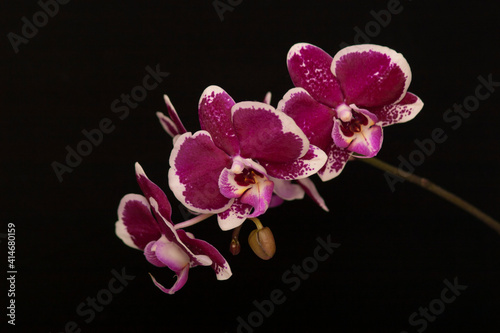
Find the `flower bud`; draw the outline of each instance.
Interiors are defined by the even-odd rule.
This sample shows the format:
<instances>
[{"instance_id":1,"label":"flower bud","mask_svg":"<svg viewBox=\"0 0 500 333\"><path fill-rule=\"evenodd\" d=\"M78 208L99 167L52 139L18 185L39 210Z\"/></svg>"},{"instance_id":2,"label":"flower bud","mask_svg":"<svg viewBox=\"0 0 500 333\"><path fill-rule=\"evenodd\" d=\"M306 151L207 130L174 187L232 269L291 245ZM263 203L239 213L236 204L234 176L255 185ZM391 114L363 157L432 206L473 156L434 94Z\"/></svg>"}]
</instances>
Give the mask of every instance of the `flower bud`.
<instances>
[{"instance_id":1,"label":"flower bud","mask_svg":"<svg viewBox=\"0 0 500 333\"><path fill-rule=\"evenodd\" d=\"M268 227L263 227L265 228L257 229L253 230L250 234L248 240L250 246L256 255L262 259L265 260L271 259L274 255L276 251L276 247L275 242L273 235L271 231Z\"/></svg>"},{"instance_id":2,"label":"flower bud","mask_svg":"<svg viewBox=\"0 0 500 333\"><path fill-rule=\"evenodd\" d=\"M240 253L241 247L239 242L237 238L233 238L231 241L230 246L230 252L234 255L236 255Z\"/></svg>"}]
</instances>

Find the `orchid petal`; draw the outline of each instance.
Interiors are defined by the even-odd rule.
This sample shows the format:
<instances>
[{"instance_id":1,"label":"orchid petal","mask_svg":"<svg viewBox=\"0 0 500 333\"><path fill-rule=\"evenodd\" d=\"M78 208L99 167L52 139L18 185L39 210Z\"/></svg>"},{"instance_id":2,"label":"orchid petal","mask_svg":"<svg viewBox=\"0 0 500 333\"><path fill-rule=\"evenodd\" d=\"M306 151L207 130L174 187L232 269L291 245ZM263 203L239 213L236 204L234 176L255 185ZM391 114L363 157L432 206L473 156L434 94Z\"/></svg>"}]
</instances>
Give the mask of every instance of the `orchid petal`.
<instances>
[{"instance_id":1,"label":"orchid petal","mask_svg":"<svg viewBox=\"0 0 500 333\"><path fill-rule=\"evenodd\" d=\"M386 126L399 123L403 123L413 119L416 115L420 112L424 105L421 99L415 95L411 93L407 92L404 98L396 104L387 105L379 108L370 109L370 111L377 115L379 122L378 124L382 126Z\"/></svg>"},{"instance_id":2,"label":"orchid petal","mask_svg":"<svg viewBox=\"0 0 500 333\"><path fill-rule=\"evenodd\" d=\"M274 185L266 176L265 178L259 179L256 184L254 184L241 196L240 201L244 204L251 205L254 209L248 217L256 217L266 212L272 197Z\"/></svg>"},{"instance_id":3,"label":"orchid petal","mask_svg":"<svg viewBox=\"0 0 500 333\"><path fill-rule=\"evenodd\" d=\"M266 170L269 175L276 178L288 180L299 179L308 177L318 172L325 164L328 157L323 151L314 145L310 145L308 153L300 158L288 163L271 163L262 161L262 165Z\"/></svg>"},{"instance_id":4,"label":"orchid petal","mask_svg":"<svg viewBox=\"0 0 500 333\"><path fill-rule=\"evenodd\" d=\"M182 242L187 245L190 250L196 255L202 255L207 257L211 262L207 265L211 265L215 272L218 280L225 280L229 278L232 274L229 264L226 260L220 253L217 249L207 242L202 240L196 239L189 237L189 233L185 232L182 230L178 230L178 234Z\"/></svg>"},{"instance_id":5,"label":"orchid petal","mask_svg":"<svg viewBox=\"0 0 500 333\"><path fill-rule=\"evenodd\" d=\"M173 138L178 135L179 135L179 132L174 122L168 117L162 113L161 112L157 112L156 114L159 120L161 125L166 132Z\"/></svg>"},{"instance_id":6,"label":"orchid petal","mask_svg":"<svg viewBox=\"0 0 500 333\"><path fill-rule=\"evenodd\" d=\"M241 152L241 156L259 161L263 160L280 163L292 161L306 154L309 147L309 142L306 136L296 124L293 119L281 112L276 111L273 107L264 103L256 102L241 102L234 105L232 109L232 118L234 127L240 142Z\"/></svg>"},{"instance_id":7,"label":"orchid petal","mask_svg":"<svg viewBox=\"0 0 500 333\"><path fill-rule=\"evenodd\" d=\"M274 184L274 193L280 198L288 201L292 200L303 199L305 192L300 185L294 184L291 181L279 179L278 178L270 177L270 179ZM273 199L271 199L270 208L273 203Z\"/></svg>"},{"instance_id":8,"label":"orchid petal","mask_svg":"<svg viewBox=\"0 0 500 333\"><path fill-rule=\"evenodd\" d=\"M235 102L222 88L213 85L206 88L201 97L199 103L199 118L201 129L209 132L215 145L231 156L239 154L239 145L231 120L231 109Z\"/></svg>"},{"instance_id":9,"label":"orchid petal","mask_svg":"<svg viewBox=\"0 0 500 333\"><path fill-rule=\"evenodd\" d=\"M144 249L144 254L148 262L158 267L163 267L168 266L157 258L155 251L157 241L150 241Z\"/></svg>"},{"instance_id":10,"label":"orchid petal","mask_svg":"<svg viewBox=\"0 0 500 333\"><path fill-rule=\"evenodd\" d=\"M279 103L277 109L283 112L292 118L305 134L309 140L311 144L316 146L324 150L330 146L332 141L331 134L335 112L330 108L316 101L307 91L302 88L293 88L287 92Z\"/></svg>"},{"instance_id":11,"label":"orchid petal","mask_svg":"<svg viewBox=\"0 0 500 333\"><path fill-rule=\"evenodd\" d=\"M190 263L190 258L186 252L176 243L168 240L165 236L162 236L151 249L156 255L159 260L170 268L172 271L177 272L181 270Z\"/></svg>"},{"instance_id":12,"label":"orchid petal","mask_svg":"<svg viewBox=\"0 0 500 333\"><path fill-rule=\"evenodd\" d=\"M135 165L136 177L138 183L144 195L147 199L151 205L153 198L157 203L157 209L152 211L157 218L159 213L160 214L169 221L171 221L171 215L172 211L171 206L167 197L163 191L154 183L148 178L140 164L136 163ZM162 223L158 223L161 231L164 232L165 228Z\"/></svg>"},{"instance_id":13,"label":"orchid petal","mask_svg":"<svg viewBox=\"0 0 500 333\"><path fill-rule=\"evenodd\" d=\"M324 210L329 213L329 210L325 203L324 199L322 198L317 189L313 181L309 178L306 178L298 180L298 184L302 187L305 192L309 196Z\"/></svg>"},{"instance_id":14,"label":"orchid petal","mask_svg":"<svg viewBox=\"0 0 500 333\"><path fill-rule=\"evenodd\" d=\"M411 81L411 71L408 63L404 57L399 53L389 48L377 45L367 44L347 47L338 52L334 57L331 66L331 70L341 83L342 91L344 92L346 104L355 104L359 107L369 108L370 107L378 107L399 102L405 95Z\"/></svg>"},{"instance_id":15,"label":"orchid petal","mask_svg":"<svg viewBox=\"0 0 500 333\"><path fill-rule=\"evenodd\" d=\"M279 206L284 203L284 199L280 198L278 195L274 194L271 199L270 203L269 204L269 208L273 208Z\"/></svg>"},{"instance_id":16,"label":"orchid petal","mask_svg":"<svg viewBox=\"0 0 500 333\"><path fill-rule=\"evenodd\" d=\"M172 191L178 200L185 206L194 211L202 213L216 213L224 211L231 206L232 201L221 194L219 190L218 181L220 174L223 169L227 167L231 160L224 152L215 146L209 133L205 131L198 131L193 135L190 133L186 133L180 136L175 144L170 157L169 184Z\"/></svg>"},{"instance_id":17,"label":"orchid petal","mask_svg":"<svg viewBox=\"0 0 500 333\"><path fill-rule=\"evenodd\" d=\"M330 146L325 151L328 157L328 159L326 163L320 171L318 171L318 175L321 180L325 182L332 179L336 177L340 174L352 153L345 149L339 147L332 142Z\"/></svg>"},{"instance_id":18,"label":"orchid petal","mask_svg":"<svg viewBox=\"0 0 500 333\"><path fill-rule=\"evenodd\" d=\"M156 113L161 125L168 134L173 138L178 135L183 134L187 132L169 98L167 95L164 95L164 100L167 107L167 112L168 110L169 117L165 116L163 113L159 112Z\"/></svg>"},{"instance_id":19,"label":"orchid petal","mask_svg":"<svg viewBox=\"0 0 500 333\"><path fill-rule=\"evenodd\" d=\"M150 205L145 197L137 194L126 194L119 203L118 214L119 220L115 225L115 230L118 237L127 245L134 248L143 250L149 242L157 240L161 235L160 228L152 215Z\"/></svg>"},{"instance_id":20,"label":"orchid petal","mask_svg":"<svg viewBox=\"0 0 500 333\"><path fill-rule=\"evenodd\" d=\"M267 92L263 101L263 103L270 105L271 103L271 99L272 95L271 92Z\"/></svg>"},{"instance_id":21,"label":"orchid petal","mask_svg":"<svg viewBox=\"0 0 500 333\"><path fill-rule=\"evenodd\" d=\"M242 203L239 199L235 199L233 203L230 208L218 214L218 223L221 230L230 230L235 228L241 225L246 219L252 210L254 208L250 205Z\"/></svg>"},{"instance_id":22,"label":"orchid petal","mask_svg":"<svg viewBox=\"0 0 500 333\"><path fill-rule=\"evenodd\" d=\"M152 280L155 285L161 290L165 293L169 294L173 294L184 286L187 281L188 277L189 265L186 265L181 271L177 272L176 273L176 281L173 286L169 289L165 288L164 286L157 282L155 278L150 274Z\"/></svg>"},{"instance_id":23,"label":"orchid petal","mask_svg":"<svg viewBox=\"0 0 500 333\"><path fill-rule=\"evenodd\" d=\"M164 94L164 100L166 104L168 113L175 126L177 130L177 134L183 134L187 132L187 131L181 121L175 109L168 96Z\"/></svg>"},{"instance_id":24,"label":"orchid petal","mask_svg":"<svg viewBox=\"0 0 500 333\"><path fill-rule=\"evenodd\" d=\"M292 46L288 53L287 60L288 70L293 83L297 87L301 87L308 91L314 99L327 106L334 107L343 101L343 95L338 81L332 73L330 69L332 62L332 57L327 53L321 49L313 45L305 43L299 43Z\"/></svg>"},{"instance_id":25,"label":"orchid petal","mask_svg":"<svg viewBox=\"0 0 500 333\"><path fill-rule=\"evenodd\" d=\"M174 225L170 222L160 215L159 218L165 222L166 231L163 236L163 242L169 242L173 243L182 251L189 257L189 261L191 268L198 265L207 266L212 264L211 259L204 255L199 255L192 252L187 245L183 243L180 236L186 233L182 230L176 230ZM157 204L154 200L150 203L154 209ZM193 238L195 237L191 234L188 234ZM160 260L162 259L157 256Z\"/></svg>"}]
</instances>

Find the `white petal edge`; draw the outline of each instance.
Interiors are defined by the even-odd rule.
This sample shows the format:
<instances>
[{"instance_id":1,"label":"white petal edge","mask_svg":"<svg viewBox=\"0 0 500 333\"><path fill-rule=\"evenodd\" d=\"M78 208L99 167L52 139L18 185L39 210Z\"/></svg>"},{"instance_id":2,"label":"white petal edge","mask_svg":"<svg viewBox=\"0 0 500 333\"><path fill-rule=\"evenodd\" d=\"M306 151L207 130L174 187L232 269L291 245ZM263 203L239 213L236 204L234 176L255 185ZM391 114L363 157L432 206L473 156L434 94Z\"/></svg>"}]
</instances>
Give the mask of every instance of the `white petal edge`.
<instances>
[{"instance_id":1,"label":"white petal edge","mask_svg":"<svg viewBox=\"0 0 500 333\"><path fill-rule=\"evenodd\" d=\"M201 103L206 97L207 101L206 103L210 104L216 96L223 93L223 94L227 94L229 97L229 95L225 90L220 87L216 85L211 85L206 88L203 92L199 100L198 104L198 108L200 108ZM210 96L212 95L212 92L214 96Z\"/></svg>"},{"instance_id":2,"label":"white petal edge","mask_svg":"<svg viewBox=\"0 0 500 333\"><path fill-rule=\"evenodd\" d=\"M173 133L172 132L169 127L165 125L165 121L167 123L174 128L177 129L177 127L173 121L168 117L161 112L157 112L156 115L160 121L160 123L162 127L167 133L167 134L173 138L177 135Z\"/></svg>"},{"instance_id":3,"label":"white petal edge","mask_svg":"<svg viewBox=\"0 0 500 333\"><path fill-rule=\"evenodd\" d=\"M119 220L115 224L115 232L118 237L128 246L136 249L141 250L138 246L136 246L131 237L122 219L125 206L129 201L138 201L142 203L146 208L150 209L149 203L145 197L141 195L137 194L126 194L121 200L118 209L118 214Z\"/></svg>"},{"instance_id":4,"label":"white petal edge","mask_svg":"<svg viewBox=\"0 0 500 333\"><path fill-rule=\"evenodd\" d=\"M297 43L292 46L289 51L287 55L287 62L295 55L301 56L301 50L310 46L317 47L309 43L305 43L303 42L301 43Z\"/></svg>"},{"instance_id":5,"label":"white petal edge","mask_svg":"<svg viewBox=\"0 0 500 333\"><path fill-rule=\"evenodd\" d=\"M168 172L168 178L169 186L171 190L179 202L180 202L187 208L195 212L205 214L209 213L216 214L226 210L233 204L234 199L231 199L226 205L219 209L215 210L201 209L194 207L186 202L186 197L182 194L186 189L185 185L180 182L178 176L176 175L175 160L183 143L189 138L194 138L200 135L207 135L212 141L212 138L209 132L203 130L199 130L194 135L190 132L187 132L179 136L176 140L170 156L169 161L170 168Z\"/></svg>"},{"instance_id":6,"label":"white petal edge","mask_svg":"<svg viewBox=\"0 0 500 333\"><path fill-rule=\"evenodd\" d=\"M283 112L287 102L291 100L293 95L298 94L302 94L302 93L306 94L309 98L313 99L310 95L304 88L297 87L291 89L287 91L283 97L278 103L277 109L279 112Z\"/></svg>"}]
</instances>

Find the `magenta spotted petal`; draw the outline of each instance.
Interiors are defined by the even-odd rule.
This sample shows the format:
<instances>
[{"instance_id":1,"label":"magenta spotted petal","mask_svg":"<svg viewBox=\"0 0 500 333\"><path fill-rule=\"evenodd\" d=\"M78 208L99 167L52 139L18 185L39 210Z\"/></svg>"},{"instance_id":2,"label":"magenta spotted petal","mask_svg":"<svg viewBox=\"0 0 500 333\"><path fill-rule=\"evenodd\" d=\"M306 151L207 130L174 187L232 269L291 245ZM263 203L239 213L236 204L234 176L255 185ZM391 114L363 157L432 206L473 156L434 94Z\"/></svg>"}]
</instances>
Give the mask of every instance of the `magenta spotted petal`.
<instances>
[{"instance_id":1,"label":"magenta spotted petal","mask_svg":"<svg viewBox=\"0 0 500 333\"><path fill-rule=\"evenodd\" d=\"M332 132L334 121L335 111L332 109L314 100L308 92L302 88L293 88L287 92L278 105L278 109L293 118L309 139L312 145L319 146L327 155L327 160L324 166L317 172L321 179L325 181L333 178L341 172L351 153L337 146L333 147Z\"/></svg>"},{"instance_id":2,"label":"magenta spotted petal","mask_svg":"<svg viewBox=\"0 0 500 333\"><path fill-rule=\"evenodd\" d=\"M210 86L205 89L199 101L199 118L201 129L209 132L213 139L215 145L231 156L233 156L239 153L239 144L231 120L231 109L235 103L233 99L221 88L217 86Z\"/></svg>"},{"instance_id":3,"label":"magenta spotted petal","mask_svg":"<svg viewBox=\"0 0 500 333\"><path fill-rule=\"evenodd\" d=\"M303 88L293 88L288 91L278 105L277 110L281 111L291 117L305 134L310 141L310 144L314 145L324 150L331 144L331 132L333 124L333 119L336 113L333 109L322 104L317 101Z\"/></svg>"},{"instance_id":4,"label":"magenta spotted petal","mask_svg":"<svg viewBox=\"0 0 500 333\"><path fill-rule=\"evenodd\" d=\"M290 76L295 86L305 88L313 97L317 101L330 107L334 107L343 101L343 95L338 81L330 70L332 62L332 57L327 53L321 49L313 45L305 43L297 43L289 50L287 58L287 64Z\"/></svg>"},{"instance_id":5,"label":"magenta spotted petal","mask_svg":"<svg viewBox=\"0 0 500 333\"><path fill-rule=\"evenodd\" d=\"M178 200L188 208L201 213L218 213L225 210L231 206L232 201L221 194L219 188L218 182L221 171L225 168L231 166L231 158L223 151L215 145L209 133L205 131L199 131L194 134L186 133L179 137L175 144L170 157L169 184L172 191Z\"/></svg>"},{"instance_id":6,"label":"magenta spotted petal","mask_svg":"<svg viewBox=\"0 0 500 333\"><path fill-rule=\"evenodd\" d=\"M423 103L420 98L415 95L411 93L407 92L405 96L402 100L395 104L388 105L378 108L372 108L371 111L378 116L379 122L380 125L385 127L393 124L402 123L412 120L420 111L423 107Z\"/></svg>"},{"instance_id":7,"label":"magenta spotted petal","mask_svg":"<svg viewBox=\"0 0 500 333\"><path fill-rule=\"evenodd\" d=\"M309 151L302 157L294 160L294 161L286 163L276 163L264 161L261 161L262 165L270 176L281 179L289 180L302 179L313 175L323 168L327 159L327 155L322 150L315 146L309 144Z\"/></svg>"},{"instance_id":8,"label":"magenta spotted petal","mask_svg":"<svg viewBox=\"0 0 500 333\"><path fill-rule=\"evenodd\" d=\"M247 218L251 213L254 208L251 205L242 203L237 197L234 201L230 208L218 214L218 223L220 228L225 231L233 229L241 225Z\"/></svg>"},{"instance_id":9,"label":"magenta spotted petal","mask_svg":"<svg viewBox=\"0 0 500 333\"><path fill-rule=\"evenodd\" d=\"M258 102L241 102L234 105L232 109L232 121L241 146L241 156L247 158L251 158L255 160L263 160L271 162L283 163L292 161L305 155L309 147L309 142L307 138L304 134L291 118L284 114L275 110L272 106Z\"/></svg>"},{"instance_id":10,"label":"magenta spotted petal","mask_svg":"<svg viewBox=\"0 0 500 333\"><path fill-rule=\"evenodd\" d=\"M378 107L396 103L403 98L408 88L411 81L411 71L409 65L404 57L399 53L386 47L369 44L365 44L347 47L338 52L334 57L331 66L331 70L333 74L341 83L342 90L345 96L345 102L347 105L354 104L361 108Z\"/></svg>"},{"instance_id":11,"label":"magenta spotted petal","mask_svg":"<svg viewBox=\"0 0 500 333\"><path fill-rule=\"evenodd\" d=\"M327 181L332 179L338 176L341 172L352 154L352 152L346 149L338 147L332 140L331 145L324 151L327 155L327 161L324 167L319 172L318 170L318 175L322 181Z\"/></svg>"}]
</instances>

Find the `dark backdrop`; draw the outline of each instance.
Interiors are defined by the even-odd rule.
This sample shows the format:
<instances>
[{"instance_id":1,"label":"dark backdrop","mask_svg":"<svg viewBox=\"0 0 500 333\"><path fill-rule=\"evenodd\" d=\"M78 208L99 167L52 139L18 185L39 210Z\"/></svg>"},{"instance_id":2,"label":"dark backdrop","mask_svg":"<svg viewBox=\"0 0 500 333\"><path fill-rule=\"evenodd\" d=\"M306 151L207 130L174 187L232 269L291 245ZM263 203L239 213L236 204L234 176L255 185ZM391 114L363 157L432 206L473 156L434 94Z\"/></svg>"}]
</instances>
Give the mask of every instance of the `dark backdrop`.
<instances>
[{"instance_id":1,"label":"dark backdrop","mask_svg":"<svg viewBox=\"0 0 500 333\"><path fill-rule=\"evenodd\" d=\"M2 28L1 119L2 155L2 270L7 277L7 223L15 224L16 250L16 327L18 332L237 332L274 332L278 331L385 332L498 332L500 236L475 218L410 183L397 184L393 193L381 172L357 161L348 164L341 176L325 184L313 177L331 212L325 213L307 198L266 212L261 221L273 229L278 247L275 258L263 262L252 254L243 238L242 254L233 258L227 250L231 232L221 232L214 218L189 229L197 236L215 245L229 259L234 277L219 283L210 268L192 268L187 285L173 296L163 294L150 282L149 271L168 286L172 273L167 269L157 269L147 263L141 253L125 246L114 234L117 206L123 194L140 192L134 178L134 162L139 161L153 181L166 190L174 208L174 222L183 220L183 213L167 185L168 157L173 144L156 120L155 111L166 111L161 95L168 94L189 130L198 130L197 105L200 94L211 83L221 86L236 100L261 100L267 91L272 91L274 107L292 85L285 66L288 49L296 42L310 42L335 55L342 43L368 42L388 46L404 54L412 68L413 80L409 90L422 98L426 107L412 122L386 128L380 158L397 166L399 156L407 159L417 147L414 140L430 138L432 130L442 128L448 138L414 170L473 203L500 219L498 136L500 95L499 86L459 123L446 121L442 115L456 103L473 102L480 76L499 82L499 3L492 1L441 1L419 0L382 1L233 1L221 19L211 1L70 1L48 10L54 14L45 21L39 2L10 0L1 2ZM60 180L51 166L54 161L65 164L68 146L74 149L85 137L82 130L93 131L106 117L110 122L101 142ZM126 111L113 112L113 102L142 83L149 66L170 74L140 102ZM295 265L311 264L318 237L342 244L324 261L308 268L313 272L292 282L282 276ZM107 292L115 273L124 273L130 278L120 292ZM446 291L446 281L464 286L457 297ZM34 14L40 25L36 33L28 28L21 31ZM2 298L2 325L6 325L9 298ZM89 300L98 296L105 304L90 311ZM437 314L424 316L418 313L431 306ZM391 19L380 13L392 9ZM268 306L272 295L279 304ZM241 233L246 234L252 230L247 224ZM442 303L442 294L450 303Z\"/></svg>"}]
</instances>

